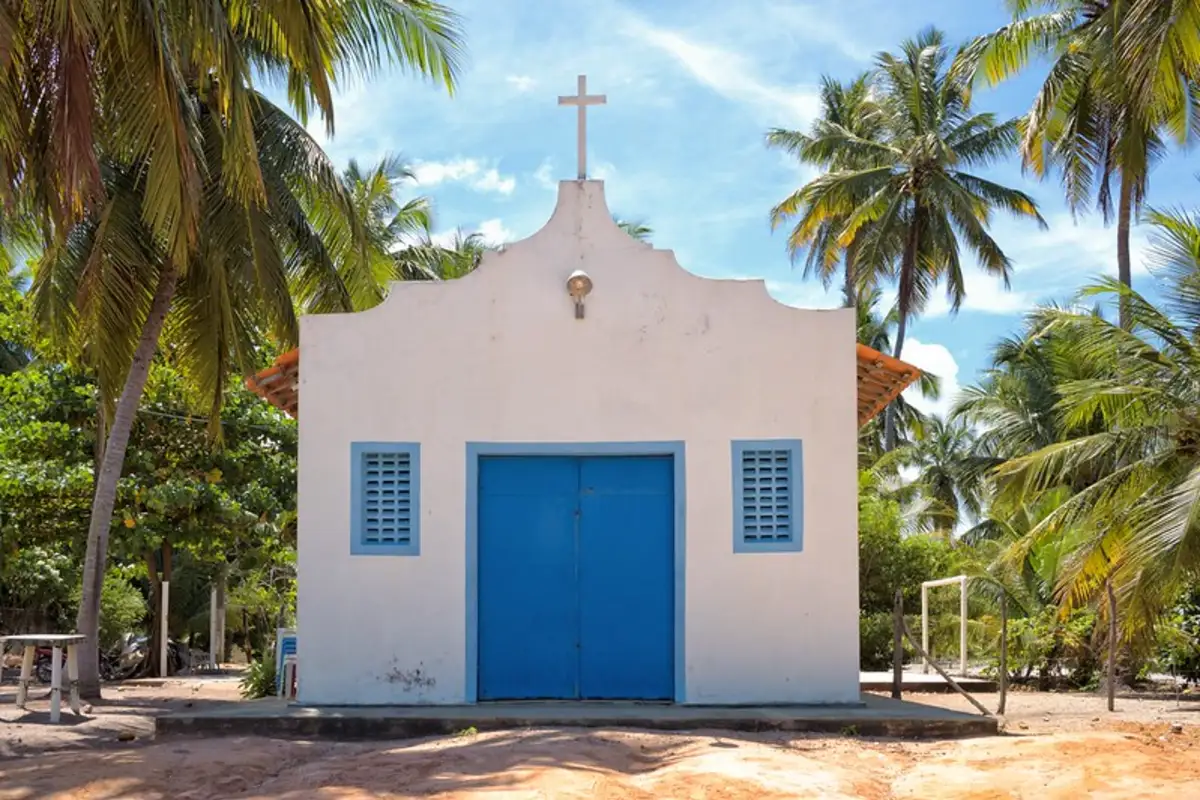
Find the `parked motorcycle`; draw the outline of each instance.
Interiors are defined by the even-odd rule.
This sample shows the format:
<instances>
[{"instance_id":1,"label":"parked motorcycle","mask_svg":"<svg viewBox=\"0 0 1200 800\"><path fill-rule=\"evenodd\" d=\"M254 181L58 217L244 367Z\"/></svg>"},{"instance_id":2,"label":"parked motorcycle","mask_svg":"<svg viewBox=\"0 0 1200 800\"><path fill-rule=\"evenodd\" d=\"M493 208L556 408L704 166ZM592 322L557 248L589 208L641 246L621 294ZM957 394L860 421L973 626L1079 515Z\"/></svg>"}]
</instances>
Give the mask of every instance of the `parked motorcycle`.
<instances>
[{"instance_id":1,"label":"parked motorcycle","mask_svg":"<svg viewBox=\"0 0 1200 800\"><path fill-rule=\"evenodd\" d=\"M48 684L52 683L53 649L49 647L40 647L36 649L34 668L34 676L39 683ZM126 676L120 676L114 656L101 651L99 667L101 680L106 681L116 680ZM64 651L62 658L61 670L63 676L67 676L66 656Z\"/></svg>"},{"instance_id":2,"label":"parked motorcycle","mask_svg":"<svg viewBox=\"0 0 1200 800\"><path fill-rule=\"evenodd\" d=\"M100 653L100 676L103 681L125 680L137 674L146 660L149 642L147 637L125 634L120 643L113 651ZM52 679L52 647L41 647L36 650L35 661L35 677L40 683L49 684ZM186 655L186 649L175 640L168 640L168 662L170 674L178 674L187 666L190 659ZM62 672L66 674L65 651L63 655Z\"/></svg>"}]
</instances>

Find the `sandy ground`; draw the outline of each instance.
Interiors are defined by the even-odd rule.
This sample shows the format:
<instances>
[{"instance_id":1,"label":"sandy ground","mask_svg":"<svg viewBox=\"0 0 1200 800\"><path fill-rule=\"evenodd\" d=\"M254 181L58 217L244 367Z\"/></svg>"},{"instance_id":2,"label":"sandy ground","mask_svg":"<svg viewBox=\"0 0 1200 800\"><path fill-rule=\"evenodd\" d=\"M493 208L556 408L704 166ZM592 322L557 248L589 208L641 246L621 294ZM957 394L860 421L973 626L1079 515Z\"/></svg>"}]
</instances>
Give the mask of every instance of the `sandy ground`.
<instances>
[{"instance_id":1,"label":"sandy ground","mask_svg":"<svg viewBox=\"0 0 1200 800\"><path fill-rule=\"evenodd\" d=\"M970 798L977 800L1009 798L1200 798L1200 702L1121 698L1115 715L1103 711L1103 699L1091 696L1020 693L1011 694L1004 736L977 739L921 742L843 737L698 733L690 735L664 735L624 731L538 730L376 743L310 742L249 738L152 738L152 715L166 709L236 701L236 682L201 679L111 690L85 721L52 727L44 722L45 699L31 703L32 715L23 717L12 705L12 686L0 691L0 800L35 798L403 798L702 798L708 800L794 798ZM967 708L958 696L922 695L914 699L954 708ZM993 706L995 695L980 695Z\"/></svg>"}]
</instances>

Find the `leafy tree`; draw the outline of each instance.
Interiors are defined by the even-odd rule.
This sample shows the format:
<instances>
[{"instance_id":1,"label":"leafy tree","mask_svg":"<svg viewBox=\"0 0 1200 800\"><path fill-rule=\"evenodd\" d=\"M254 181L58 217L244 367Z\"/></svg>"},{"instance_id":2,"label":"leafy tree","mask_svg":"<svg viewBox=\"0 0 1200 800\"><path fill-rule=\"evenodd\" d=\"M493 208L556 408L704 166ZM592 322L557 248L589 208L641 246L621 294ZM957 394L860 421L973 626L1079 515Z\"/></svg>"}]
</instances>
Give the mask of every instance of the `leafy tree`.
<instances>
[{"instance_id":1,"label":"leafy tree","mask_svg":"<svg viewBox=\"0 0 1200 800\"><path fill-rule=\"evenodd\" d=\"M902 505L881 487L877 476L869 472L861 472L859 482L859 569L861 661L865 669L882 669L891 664L893 642L892 615L895 593L900 590L907 610L919 609L921 582L956 574L959 557L944 539L921 534L904 535ZM940 613L950 611L941 600L935 600L933 611Z\"/></svg>"},{"instance_id":2,"label":"leafy tree","mask_svg":"<svg viewBox=\"0 0 1200 800\"><path fill-rule=\"evenodd\" d=\"M22 303L19 285L23 282L24 274L14 270L0 280L0 375L8 374L24 367L30 361L30 354L24 343L30 340L27 317L20 312Z\"/></svg>"}]
</instances>

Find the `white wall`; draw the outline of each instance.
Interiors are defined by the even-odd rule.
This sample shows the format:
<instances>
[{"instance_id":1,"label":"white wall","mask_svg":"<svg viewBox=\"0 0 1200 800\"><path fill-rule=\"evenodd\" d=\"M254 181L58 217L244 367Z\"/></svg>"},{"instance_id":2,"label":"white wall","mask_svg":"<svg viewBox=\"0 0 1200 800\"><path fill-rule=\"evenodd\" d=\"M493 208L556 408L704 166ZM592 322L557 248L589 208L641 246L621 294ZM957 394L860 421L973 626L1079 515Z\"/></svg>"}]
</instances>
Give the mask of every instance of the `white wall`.
<instances>
[{"instance_id":1,"label":"white wall","mask_svg":"<svg viewBox=\"0 0 1200 800\"><path fill-rule=\"evenodd\" d=\"M306 316L301 328L299 579L300 700L310 704L455 703L465 700L465 442L686 441L686 702L849 702L858 700L855 359L853 311L800 311L773 302L760 281L713 281L692 276L677 265L672 254L630 239L611 222L599 181L560 183L558 207L543 230L488 257L477 271L456 282L395 284L387 303L363 314ZM804 549L801 553L735 554L732 547L732 438L802 438L804 443ZM422 445L420 556L350 556L349 524L350 445L351 441L417 441ZM574 269L585 269L596 284L580 322L563 286Z\"/></svg>"}]
</instances>

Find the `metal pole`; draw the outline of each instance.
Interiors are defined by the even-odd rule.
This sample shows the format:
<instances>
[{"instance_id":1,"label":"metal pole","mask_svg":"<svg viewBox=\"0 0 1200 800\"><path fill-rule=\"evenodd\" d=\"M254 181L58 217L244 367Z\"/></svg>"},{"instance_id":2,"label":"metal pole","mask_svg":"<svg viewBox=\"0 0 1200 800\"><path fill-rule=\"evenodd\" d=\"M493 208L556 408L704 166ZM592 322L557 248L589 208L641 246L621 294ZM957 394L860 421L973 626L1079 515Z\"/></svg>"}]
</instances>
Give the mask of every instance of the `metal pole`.
<instances>
[{"instance_id":1,"label":"metal pole","mask_svg":"<svg viewBox=\"0 0 1200 800\"><path fill-rule=\"evenodd\" d=\"M923 673L929 674L929 661L928 654L930 650L929 643L929 629L928 586L922 585L921 592L922 636L922 649Z\"/></svg>"},{"instance_id":2,"label":"metal pole","mask_svg":"<svg viewBox=\"0 0 1200 800\"><path fill-rule=\"evenodd\" d=\"M900 700L902 692L903 660L903 606L902 591L896 590L894 608L893 675L891 697Z\"/></svg>"},{"instance_id":3,"label":"metal pole","mask_svg":"<svg viewBox=\"0 0 1200 800\"><path fill-rule=\"evenodd\" d=\"M161 630L160 653L160 677L164 678L168 677L168 636L169 626L168 622L169 604L169 581L164 580L161 584Z\"/></svg>"},{"instance_id":4,"label":"metal pole","mask_svg":"<svg viewBox=\"0 0 1200 800\"><path fill-rule=\"evenodd\" d=\"M967 579L964 575L961 580L960 595L960 674L967 677L967 661L968 657L967 646L967 619L968 613L967 590Z\"/></svg>"},{"instance_id":5,"label":"metal pole","mask_svg":"<svg viewBox=\"0 0 1200 800\"><path fill-rule=\"evenodd\" d=\"M1005 712L1008 683L1007 672L1007 609L1006 594L1002 592L1000 598L1000 622L1001 626L1000 639L999 670L999 701L997 713L1003 715Z\"/></svg>"}]
</instances>

